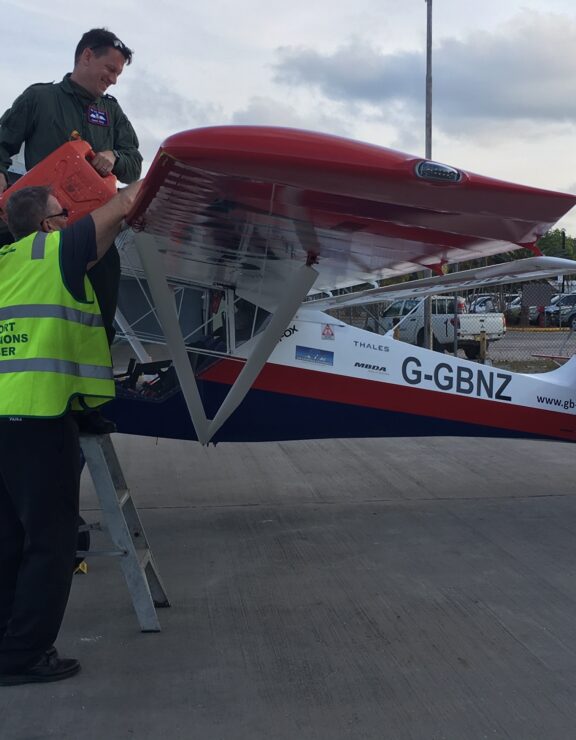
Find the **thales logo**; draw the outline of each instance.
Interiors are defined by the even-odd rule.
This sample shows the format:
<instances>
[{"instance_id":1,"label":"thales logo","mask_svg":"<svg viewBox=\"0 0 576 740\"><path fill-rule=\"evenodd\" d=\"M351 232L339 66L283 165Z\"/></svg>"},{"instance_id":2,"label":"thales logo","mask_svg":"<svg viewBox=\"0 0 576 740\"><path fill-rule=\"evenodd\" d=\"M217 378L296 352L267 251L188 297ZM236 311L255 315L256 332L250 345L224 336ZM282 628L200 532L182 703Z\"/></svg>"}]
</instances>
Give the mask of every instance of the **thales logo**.
<instances>
[{"instance_id":1,"label":"thales logo","mask_svg":"<svg viewBox=\"0 0 576 740\"><path fill-rule=\"evenodd\" d=\"M382 366L366 363L356 362L354 366L355 367L378 372L386 372L387 370L386 366Z\"/></svg>"}]
</instances>

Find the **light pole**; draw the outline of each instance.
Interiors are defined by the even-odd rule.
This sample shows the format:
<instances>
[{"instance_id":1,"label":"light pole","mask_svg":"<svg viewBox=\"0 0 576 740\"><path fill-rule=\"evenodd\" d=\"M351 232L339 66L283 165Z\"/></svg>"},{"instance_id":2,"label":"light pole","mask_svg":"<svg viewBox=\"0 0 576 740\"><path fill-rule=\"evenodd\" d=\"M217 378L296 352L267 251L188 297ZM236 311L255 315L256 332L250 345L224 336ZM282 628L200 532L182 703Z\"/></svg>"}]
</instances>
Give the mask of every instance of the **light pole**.
<instances>
[{"instance_id":1,"label":"light pole","mask_svg":"<svg viewBox=\"0 0 576 740\"><path fill-rule=\"evenodd\" d=\"M426 102L425 125L425 155L427 159L432 159L432 6L432 0L424 0L427 4L427 37L426 60Z\"/></svg>"},{"instance_id":2,"label":"light pole","mask_svg":"<svg viewBox=\"0 0 576 740\"><path fill-rule=\"evenodd\" d=\"M567 258L566 243L566 232L565 228L561 229L562 239L562 257L566 259ZM566 277L563 273L562 278L562 286L561 291L563 295L565 293Z\"/></svg>"},{"instance_id":3,"label":"light pole","mask_svg":"<svg viewBox=\"0 0 576 740\"><path fill-rule=\"evenodd\" d=\"M425 156L429 161L432 157L432 0L424 0L427 4L427 32L426 55L426 99L425 122ZM431 312L431 298L424 299L424 346L427 348L432 348ZM427 277L432 274L431 270L426 270L423 276Z\"/></svg>"}]
</instances>

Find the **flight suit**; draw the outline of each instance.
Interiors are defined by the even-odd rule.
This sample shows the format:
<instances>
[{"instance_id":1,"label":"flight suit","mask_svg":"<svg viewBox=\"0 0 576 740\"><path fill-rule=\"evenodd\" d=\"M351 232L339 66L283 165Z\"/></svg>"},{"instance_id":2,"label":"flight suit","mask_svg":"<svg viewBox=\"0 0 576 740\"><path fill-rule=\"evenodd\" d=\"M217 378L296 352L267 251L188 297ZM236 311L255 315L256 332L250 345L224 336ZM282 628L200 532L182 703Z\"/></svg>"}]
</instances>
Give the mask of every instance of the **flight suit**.
<instances>
[{"instance_id":1,"label":"flight suit","mask_svg":"<svg viewBox=\"0 0 576 740\"><path fill-rule=\"evenodd\" d=\"M59 83L38 83L27 88L0 119L0 172L6 174L12 158L25 142L25 162L27 171L69 140L73 131L77 131L84 140L90 143L95 152L107 150L115 151L117 159L112 172L122 182L127 184L136 181L141 175L142 157L138 150L139 143L134 129L114 97L106 95L95 99L88 91L70 80L70 73Z\"/></svg>"}]
</instances>

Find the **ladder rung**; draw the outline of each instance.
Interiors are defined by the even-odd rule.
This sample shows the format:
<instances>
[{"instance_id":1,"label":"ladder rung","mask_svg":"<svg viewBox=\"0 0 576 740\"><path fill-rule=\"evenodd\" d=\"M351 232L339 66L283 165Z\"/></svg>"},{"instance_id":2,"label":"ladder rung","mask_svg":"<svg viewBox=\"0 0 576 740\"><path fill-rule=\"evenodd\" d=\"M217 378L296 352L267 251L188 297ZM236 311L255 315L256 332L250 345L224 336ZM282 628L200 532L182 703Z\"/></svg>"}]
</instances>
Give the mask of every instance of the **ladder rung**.
<instances>
[{"instance_id":1,"label":"ladder rung","mask_svg":"<svg viewBox=\"0 0 576 740\"><path fill-rule=\"evenodd\" d=\"M75 553L78 557L82 557L103 556L110 557L114 556L118 557L122 557L127 556L128 552L124 550L94 550L92 549L88 551L79 550Z\"/></svg>"},{"instance_id":2,"label":"ladder rung","mask_svg":"<svg viewBox=\"0 0 576 740\"><path fill-rule=\"evenodd\" d=\"M83 524L78 527L78 532L98 531L102 531L102 524L99 522L94 522L92 523L87 523Z\"/></svg>"},{"instance_id":3,"label":"ladder rung","mask_svg":"<svg viewBox=\"0 0 576 740\"><path fill-rule=\"evenodd\" d=\"M143 551L139 558L139 564L142 569L143 569L150 563L151 559L151 550L147 549Z\"/></svg>"}]
</instances>

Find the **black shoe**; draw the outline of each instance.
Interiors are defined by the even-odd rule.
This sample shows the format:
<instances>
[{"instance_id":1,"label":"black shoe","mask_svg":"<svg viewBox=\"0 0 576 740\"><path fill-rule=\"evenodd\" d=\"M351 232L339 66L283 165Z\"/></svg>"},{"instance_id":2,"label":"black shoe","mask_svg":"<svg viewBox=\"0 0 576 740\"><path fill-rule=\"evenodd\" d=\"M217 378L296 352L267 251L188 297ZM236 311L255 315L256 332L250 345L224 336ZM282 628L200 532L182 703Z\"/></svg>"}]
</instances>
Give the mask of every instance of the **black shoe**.
<instances>
[{"instance_id":1,"label":"black shoe","mask_svg":"<svg viewBox=\"0 0 576 740\"><path fill-rule=\"evenodd\" d=\"M75 417L79 430L81 434L92 434L97 435L108 434L116 432L116 426L114 422L104 417L99 410L91 410L82 412L75 413Z\"/></svg>"},{"instance_id":2,"label":"black shoe","mask_svg":"<svg viewBox=\"0 0 576 740\"><path fill-rule=\"evenodd\" d=\"M80 670L80 663L74 659L62 659L58 657L55 649L51 649L45 653L43 657L33 666L10 673L0 673L0 686L10 686L31 683L44 683L57 681L65 679L77 674Z\"/></svg>"}]
</instances>

